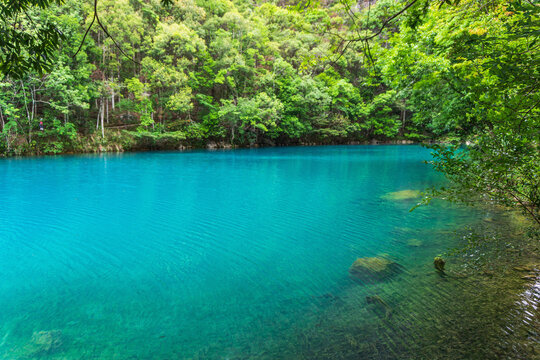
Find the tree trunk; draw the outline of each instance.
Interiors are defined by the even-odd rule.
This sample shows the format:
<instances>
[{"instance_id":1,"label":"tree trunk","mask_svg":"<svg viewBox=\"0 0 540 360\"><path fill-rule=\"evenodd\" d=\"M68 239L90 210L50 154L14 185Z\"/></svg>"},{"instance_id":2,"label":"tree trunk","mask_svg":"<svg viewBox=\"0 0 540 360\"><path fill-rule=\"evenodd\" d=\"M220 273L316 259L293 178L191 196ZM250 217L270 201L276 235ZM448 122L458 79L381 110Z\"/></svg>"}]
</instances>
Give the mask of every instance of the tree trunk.
<instances>
[{"instance_id":1,"label":"tree trunk","mask_svg":"<svg viewBox=\"0 0 540 360\"><path fill-rule=\"evenodd\" d=\"M0 107L0 123L1 125L0 132L2 132L4 128L5 124L3 113L1 106Z\"/></svg>"},{"instance_id":2,"label":"tree trunk","mask_svg":"<svg viewBox=\"0 0 540 360\"><path fill-rule=\"evenodd\" d=\"M101 102L101 124L102 138L104 138L104 115L105 111L104 110L104 97Z\"/></svg>"},{"instance_id":3,"label":"tree trunk","mask_svg":"<svg viewBox=\"0 0 540 360\"><path fill-rule=\"evenodd\" d=\"M115 96L114 89L111 89L111 101L112 109L114 112L115 106Z\"/></svg>"},{"instance_id":4,"label":"tree trunk","mask_svg":"<svg viewBox=\"0 0 540 360\"><path fill-rule=\"evenodd\" d=\"M22 80L20 80L21 87L22 89L25 107L26 113L27 113L28 127L28 141L30 144L31 140L31 116L28 107L27 99L26 94L24 87L24 84Z\"/></svg>"},{"instance_id":5,"label":"tree trunk","mask_svg":"<svg viewBox=\"0 0 540 360\"><path fill-rule=\"evenodd\" d=\"M402 133L406 132L405 131L406 115L406 110L404 107L402 110Z\"/></svg>"},{"instance_id":6,"label":"tree trunk","mask_svg":"<svg viewBox=\"0 0 540 360\"><path fill-rule=\"evenodd\" d=\"M99 128L99 124L100 114L101 106L99 102L98 103L98 99L96 99L96 107L98 111L97 115L96 130L96 132Z\"/></svg>"}]
</instances>

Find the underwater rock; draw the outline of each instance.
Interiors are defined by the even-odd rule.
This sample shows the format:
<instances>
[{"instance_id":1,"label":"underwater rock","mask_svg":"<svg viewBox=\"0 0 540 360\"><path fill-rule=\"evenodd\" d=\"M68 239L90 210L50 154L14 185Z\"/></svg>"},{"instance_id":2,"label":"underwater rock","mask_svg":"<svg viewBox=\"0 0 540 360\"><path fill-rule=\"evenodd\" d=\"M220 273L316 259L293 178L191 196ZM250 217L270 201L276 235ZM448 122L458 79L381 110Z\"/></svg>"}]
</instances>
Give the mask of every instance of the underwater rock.
<instances>
[{"instance_id":1,"label":"underwater rock","mask_svg":"<svg viewBox=\"0 0 540 360\"><path fill-rule=\"evenodd\" d=\"M339 304L343 304L344 302L341 298L331 293L327 293L317 296L313 296L314 299L316 299L327 302L332 303Z\"/></svg>"},{"instance_id":2,"label":"underwater rock","mask_svg":"<svg viewBox=\"0 0 540 360\"><path fill-rule=\"evenodd\" d=\"M540 266L537 264L528 264L524 265L518 266L513 267L513 270L519 272L523 272L528 273L521 276L522 281L523 280L530 281L535 281L538 279Z\"/></svg>"},{"instance_id":3,"label":"underwater rock","mask_svg":"<svg viewBox=\"0 0 540 360\"><path fill-rule=\"evenodd\" d=\"M434 258L434 265L437 271L444 272L444 269L446 261L441 257L438 256Z\"/></svg>"},{"instance_id":4,"label":"underwater rock","mask_svg":"<svg viewBox=\"0 0 540 360\"><path fill-rule=\"evenodd\" d=\"M513 270L520 272L529 272L533 270L532 268L525 266L515 266L517 267L513 267Z\"/></svg>"},{"instance_id":5,"label":"underwater rock","mask_svg":"<svg viewBox=\"0 0 540 360\"><path fill-rule=\"evenodd\" d=\"M518 266L513 267L513 270L520 272L531 272L535 271L535 267L537 266L530 264L526 265Z\"/></svg>"},{"instance_id":6,"label":"underwater rock","mask_svg":"<svg viewBox=\"0 0 540 360\"><path fill-rule=\"evenodd\" d=\"M392 310L390 306L378 295L375 295L371 296L366 296L366 303L376 305L379 309L384 311L386 319L387 318L391 316Z\"/></svg>"},{"instance_id":7,"label":"underwater rock","mask_svg":"<svg viewBox=\"0 0 540 360\"><path fill-rule=\"evenodd\" d=\"M45 331L34 332L27 348L29 352L34 354L41 353L48 353L56 350L62 346L62 334L60 330L51 330Z\"/></svg>"},{"instance_id":8,"label":"underwater rock","mask_svg":"<svg viewBox=\"0 0 540 360\"><path fill-rule=\"evenodd\" d=\"M349 273L356 278L362 280L380 280L389 277L399 271L400 266L396 263L383 257L367 257L365 258L359 258L353 263L349 269Z\"/></svg>"},{"instance_id":9,"label":"underwater rock","mask_svg":"<svg viewBox=\"0 0 540 360\"><path fill-rule=\"evenodd\" d=\"M420 247L424 244L423 243L421 240L417 239L410 239L407 241L407 245L411 247Z\"/></svg>"},{"instance_id":10,"label":"underwater rock","mask_svg":"<svg viewBox=\"0 0 540 360\"><path fill-rule=\"evenodd\" d=\"M382 305L387 308L390 308L388 304L378 295L375 295L371 296L366 296L366 302L369 304L378 304Z\"/></svg>"},{"instance_id":11,"label":"underwater rock","mask_svg":"<svg viewBox=\"0 0 540 360\"><path fill-rule=\"evenodd\" d=\"M421 192L417 190L413 190L407 189L409 190L403 190L394 192L390 192L381 197L385 198L383 199L398 201L415 199L420 197L421 196Z\"/></svg>"},{"instance_id":12,"label":"underwater rock","mask_svg":"<svg viewBox=\"0 0 540 360\"><path fill-rule=\"evenodd\" d=\"M492 278L490 277L493 277L495 273L493 272L495 271L488 270L484 270L482 273L482 275Z\"/></svg>"}]
</instances>

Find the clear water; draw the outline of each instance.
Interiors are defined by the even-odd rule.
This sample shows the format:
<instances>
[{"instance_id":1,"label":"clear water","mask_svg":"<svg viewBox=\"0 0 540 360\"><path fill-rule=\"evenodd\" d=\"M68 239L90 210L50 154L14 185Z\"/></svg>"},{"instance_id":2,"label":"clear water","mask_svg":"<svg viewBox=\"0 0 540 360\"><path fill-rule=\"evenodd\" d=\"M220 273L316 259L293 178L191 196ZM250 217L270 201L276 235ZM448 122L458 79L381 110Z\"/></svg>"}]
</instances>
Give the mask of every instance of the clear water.
<instances>
[{"instance_id":1,"label":"clear water","mask_svg":"<svg viewBox=\"0 0 540 360\"><path fill-rule=\"evenodd\" d=\"M490 312L484 320L478 318L479 312L460 308L468 299L466 289L479 286L438 276L433 270L432 257L460 243L453 231L475 224L487 215L482 211L439 204L409 212L415 200L389 200L384 194L405 189L423 189L442 181L422 160L429 158L429 151L417 146L336 146L177 153L148 153L12 159L0 160L0 359L208 359L419 358L423 350L434 358L461 358L458 351L480 351L465 348L469 344L487 347L497 341L497 330L469 338L470 332L485 328L483 322L503 328L494 318L501 315L498 311ZM348 269L356 258L382 255L399 263L404 271L386 280L362 284L350 278ZM440 326L450 319L453 337L438 337L432 326ZM379 295L389 307L367 303L366 296ZM459 309L459 315L448 317L448 313Z\"/></svg>"}]
</instances>

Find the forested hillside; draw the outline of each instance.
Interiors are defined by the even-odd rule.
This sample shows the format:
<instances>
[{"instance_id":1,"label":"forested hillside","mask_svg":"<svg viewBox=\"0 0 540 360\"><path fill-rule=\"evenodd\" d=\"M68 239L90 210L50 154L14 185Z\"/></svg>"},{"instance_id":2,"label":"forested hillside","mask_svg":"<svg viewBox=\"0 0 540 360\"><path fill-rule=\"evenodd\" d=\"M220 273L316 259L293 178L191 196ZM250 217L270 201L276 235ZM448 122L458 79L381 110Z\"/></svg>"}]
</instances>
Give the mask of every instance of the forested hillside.
<instances>
[{"instance_id":1,"label":"forested hillside","mask_svg":"<svg viewBox=\"0 0 540 360\"><path fill-rule=\"evenodd\" d=\"M111 38L100 27L93 27L83 43L84 30L94 18L92 2L67 1L64 5L31 14L24 21L31 32L31 21L42 23L52 22L67 36L57 60L48 75L29 74L20 79L4 79L1 85L2 133L2 152L38 152L50 153L82 150L79 136L95 135L91 148L112 141L123 147L175 148L182 144L196 146L211 142L234 145L252 145L293 144L301 142L331 143L375 138L384 139L402 135L417 137L416 130L406 124L411 116L394 91L390 90L373 71L359 47L353 46L340 58L339 38L326 32L331 27L346 37L347 31L347 11L343 4L337 3L299 11L287 4L194 0L175 1L169 8L157 1L104 0L98 3L98 14ZM388 1L380 4L372 16L371 27L376 27L382 18L392 7ZM117 133L121 128L135 132L132 136ZM36 133L42 120L45 131Z\"/></svg>"},{"instance_id":2,"label":"forested hillside","mask_svg":"<svg viewBox=\"0 0 540 360\"><path fill-rule=\"evenodd\" d=\"M42 28L55 26L64 39L51 62L50 72L21 72L5 67L29 64L33 54L22 47L22 63L10 62L3 49L3 77L0 84L0 152L4 154L48 153L150 149L173 149L188 146L240 146L312 143L344 143L362 141L399 139L420 140L438 137L463 140L478 133L478 129L508 116L524 124L538 115L535 104L538 100L537 6L528 2L478 2L470 0L457 4L414 0L409 3L391 0L373 2L327 1L301 4L283 1L175 0L168 6L157 0L102 0L98 2L69 0L46 8L30 7L23 15L3 19L2 29L15 28L30 39ZM93 23L96 8L102 26Z\"/></svg>"}]
</instances>

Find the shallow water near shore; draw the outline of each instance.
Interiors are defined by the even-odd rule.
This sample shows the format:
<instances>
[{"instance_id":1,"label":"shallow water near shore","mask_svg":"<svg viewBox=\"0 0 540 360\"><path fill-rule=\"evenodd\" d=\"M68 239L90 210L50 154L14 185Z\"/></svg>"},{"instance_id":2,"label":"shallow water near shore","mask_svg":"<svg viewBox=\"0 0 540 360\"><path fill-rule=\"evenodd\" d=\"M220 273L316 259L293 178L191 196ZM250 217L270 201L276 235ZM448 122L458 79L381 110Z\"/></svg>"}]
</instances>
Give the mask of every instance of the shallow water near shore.
<instances>
[{"instance_id":1,"label":"shallow water near shore","mask_svg":"<svg viewBox=\"0 0 540 360\"><path fill-rule=\"evenodd\" d=\"M512 268L519 263L536 264L534 243L526 242L525 225L514 222L506 211L456 206L440 201L408 212L418 201L416 191L441 183L443 179L422 161L430 158L429 151L418 146L329 146L208 151L67 156L40 158L7 159L0 161L3 184L0 188L0 359L435 359L538 358L538 281ZM399 264L400 270L383 279L357 280L348 273L356 258L381 257ZM448 260L446 276L433 269L433 257L443 252Z\"/></svg>"}]
</instances>

